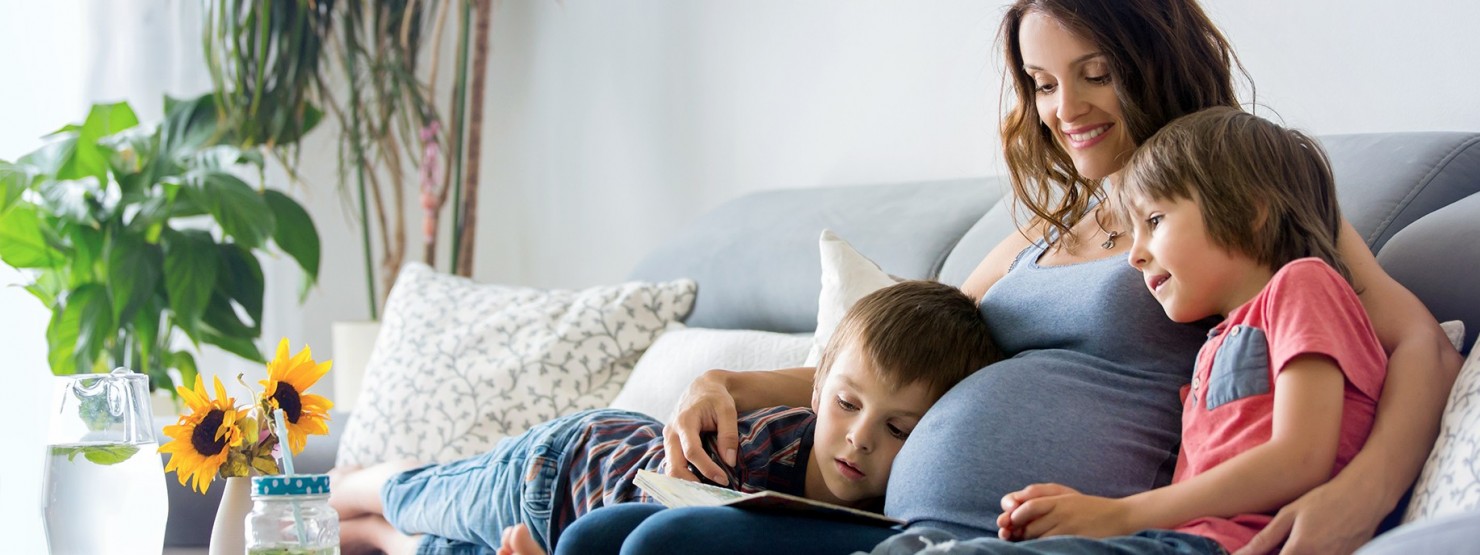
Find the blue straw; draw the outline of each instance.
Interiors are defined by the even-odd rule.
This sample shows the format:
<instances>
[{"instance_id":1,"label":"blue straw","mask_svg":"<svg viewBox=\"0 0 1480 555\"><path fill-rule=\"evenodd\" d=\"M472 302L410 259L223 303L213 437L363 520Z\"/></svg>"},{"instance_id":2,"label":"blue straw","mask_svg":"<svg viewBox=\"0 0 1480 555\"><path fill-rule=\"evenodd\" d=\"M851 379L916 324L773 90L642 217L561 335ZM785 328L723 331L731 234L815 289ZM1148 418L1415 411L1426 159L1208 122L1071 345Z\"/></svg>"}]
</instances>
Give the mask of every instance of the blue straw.
<instances>
[{"instance_id":1,"label":"blue straw","mask_svg":"<svg viewBox=\"0 0 1480 555\"><path fill-rule=\"evenodd\" d=\"M282 464L285 475L290 476L295 474L292 460L291 447L288 441L285 412L278 408L274 413L275 426L282 455ZM303 527L300 506L297 500L291 502L298 541L301 546L308 546L307 534Z\"/></svg>"}]
</instances>

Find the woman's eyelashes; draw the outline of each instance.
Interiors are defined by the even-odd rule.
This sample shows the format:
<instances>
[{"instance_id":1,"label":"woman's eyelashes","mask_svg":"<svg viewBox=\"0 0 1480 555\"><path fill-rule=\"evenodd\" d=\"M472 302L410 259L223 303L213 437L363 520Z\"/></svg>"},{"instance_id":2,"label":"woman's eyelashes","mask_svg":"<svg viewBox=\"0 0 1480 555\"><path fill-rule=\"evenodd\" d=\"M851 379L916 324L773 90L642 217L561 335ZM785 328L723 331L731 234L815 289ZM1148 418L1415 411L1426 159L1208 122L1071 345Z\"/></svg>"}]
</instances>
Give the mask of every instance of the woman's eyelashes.
<instances>
[{"instance_id":1,"label":"woman's eyelashes","mask_svg":"<svg viewBox=\"0 0 1480 555\"><path fill-rule=\"evenodd\" d=\"M1111 84L1113 80L1112 74L1104 70L1099 70L1083 76L1083 78L1087 83L1097 86L1105 86ZM1038 76L1033 76L1035 92L1039 94L1052 94L1057 91L1058 86L1057 82L1044 79Z\"/></svg>"}]
</instances>

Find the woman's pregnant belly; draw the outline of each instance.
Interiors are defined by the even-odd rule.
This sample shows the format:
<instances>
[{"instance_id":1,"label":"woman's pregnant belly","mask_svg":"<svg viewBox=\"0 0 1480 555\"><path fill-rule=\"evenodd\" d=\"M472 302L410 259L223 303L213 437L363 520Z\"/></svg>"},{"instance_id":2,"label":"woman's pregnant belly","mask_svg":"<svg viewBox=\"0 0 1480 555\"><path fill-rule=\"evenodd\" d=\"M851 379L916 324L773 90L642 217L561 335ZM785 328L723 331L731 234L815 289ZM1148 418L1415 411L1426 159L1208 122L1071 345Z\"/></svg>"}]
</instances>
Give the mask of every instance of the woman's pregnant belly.
<instances>
[{"instance_id":1,"label":"woman's pregnant belly","mask_svg":"<svg viewBox=\"0 0 1480 555\"><path fill-rule=\"evenodd\" d=\"M1058 482L1090 494L1120 497L1168 483L1174 466L1180 426L1179 385L1136 369L1118 369L1106 362L1067 350L1030 351L980 370L949 391L921 420L893 464L886 497L886 513L911 524L941 528L966 537L997 534L995 522L1002 496L1033 483Z\"/></svg>"}]
</instances>

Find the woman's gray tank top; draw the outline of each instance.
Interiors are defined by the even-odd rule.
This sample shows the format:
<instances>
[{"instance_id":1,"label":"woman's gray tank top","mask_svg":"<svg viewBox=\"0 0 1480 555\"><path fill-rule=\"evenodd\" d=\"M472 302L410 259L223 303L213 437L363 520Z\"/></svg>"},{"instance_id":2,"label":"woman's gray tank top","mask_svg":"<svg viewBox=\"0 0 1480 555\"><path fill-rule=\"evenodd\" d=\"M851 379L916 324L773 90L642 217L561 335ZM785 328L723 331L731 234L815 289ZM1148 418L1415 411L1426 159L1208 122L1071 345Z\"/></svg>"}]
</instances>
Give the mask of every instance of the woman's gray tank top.
<instances>
[{"instance_id":1,"label":"woman's gray tank top","mask_svg":"<svg viewBox=\"0 0 1480 555\"><path fill-rule=\"evenodd\" d=\"M1062 266L1040 266L1037 262L1049 245L1041 239L1021 252L1008 272L984 295L980 307L998 344L1012 357L977 372L949 391L922 419L894 463L886 498L886 513L915 525L933 526L967 536L995 535L1001 496L1035 482L1058 482L1089 494L1120 497L1169 483L1179 443L1181 406L1178 391L1190 378L1195 359L1211 322L1181 324L1173 323L1146 289L1141 275L1121 256Z\"/></svg>"}]
</instances>

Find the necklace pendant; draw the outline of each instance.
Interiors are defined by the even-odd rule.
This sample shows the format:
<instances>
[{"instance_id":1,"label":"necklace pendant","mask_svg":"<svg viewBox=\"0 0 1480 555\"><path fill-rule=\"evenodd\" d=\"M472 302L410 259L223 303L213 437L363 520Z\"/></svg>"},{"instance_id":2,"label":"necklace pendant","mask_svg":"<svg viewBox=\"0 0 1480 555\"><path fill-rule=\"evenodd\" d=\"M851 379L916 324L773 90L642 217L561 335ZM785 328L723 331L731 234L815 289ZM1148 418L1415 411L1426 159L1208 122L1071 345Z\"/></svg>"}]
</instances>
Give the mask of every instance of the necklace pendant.
<instances>
[{"instance_id":1,"label":"necklace pendant","mask_svg":"<svg viewBox=\"0 0 1480 555\"><path fill-rule=\"evenodd\" d=\"M1118 232L1107 232L1107 238L1102 244L1101 242L1101 247L1106 250L1114 249L1116 239L1120 233Z\"/></svg>"}]
</instances>

